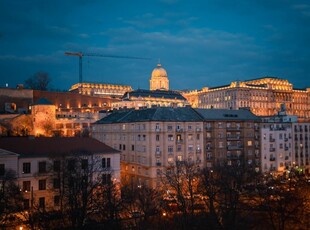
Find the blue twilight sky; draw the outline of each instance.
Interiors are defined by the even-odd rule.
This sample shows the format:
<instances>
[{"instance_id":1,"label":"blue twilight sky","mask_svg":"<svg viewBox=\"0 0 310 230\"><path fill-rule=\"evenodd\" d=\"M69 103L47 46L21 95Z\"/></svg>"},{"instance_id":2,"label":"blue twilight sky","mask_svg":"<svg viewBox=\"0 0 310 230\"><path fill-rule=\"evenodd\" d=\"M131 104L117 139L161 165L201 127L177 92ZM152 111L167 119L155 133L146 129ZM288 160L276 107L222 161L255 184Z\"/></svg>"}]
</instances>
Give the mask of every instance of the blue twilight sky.
<instances>
[{"instance_id":1,"label":"blue twilight sky","mask_svg":"<svg viewBox=\"0 0 310 230\"><path fill-rule=\"evenodd\" d=\"M222 85L238 80L245 80L267 76L271 76L288 79L297 88L310 87L310 0L149 0L44 0L0 0L0 87L4 87L7 82L12 88L39 71L46 71L52 79L50 88L66 90L72 85L78 82L78 57L64 55L65 51L153 58L149 60L124 59L96 57L83 57L83 77L85 81L131 85L134 89L141 88L148 89L150 76L159 59L162 65L167 71L171 89L197 89Z\"/></svg>"}]
</instances>

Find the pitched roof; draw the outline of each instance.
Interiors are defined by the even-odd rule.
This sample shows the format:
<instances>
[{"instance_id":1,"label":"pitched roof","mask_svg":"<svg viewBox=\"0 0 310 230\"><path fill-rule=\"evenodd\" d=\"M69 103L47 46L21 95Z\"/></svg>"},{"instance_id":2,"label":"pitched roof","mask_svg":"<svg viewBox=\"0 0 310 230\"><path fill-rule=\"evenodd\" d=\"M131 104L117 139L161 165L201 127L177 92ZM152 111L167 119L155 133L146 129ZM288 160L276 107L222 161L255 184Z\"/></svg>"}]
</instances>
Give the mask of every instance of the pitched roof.
<instances>
[{"instance_id":1,"label":"pitched roof","mask_svg":"<svg viewBox=\"0 0 310 230\"><path fill-rule=\"evenodd\" d=\"M9 151L19 154L23 157L44 157L53 155L57 155L77 153L117 153L120 152L95 139L91 138L73 137L10 137L0 137L0 148Z\"/></svg>"},{"instance_id":2,"label":"pitched roof","mask_svg":"<svg viewBox=\"0 0 310 230\"><path fill-rule=\"evenodd\" d=\"M160 98L175 99L182 100L186 101L186 100L179 92L170 90L151 90L139 89L134 91L128 92L126 92L122 98L123 99L134 97L136 98L141 97L147 97Z\"/></svg>"},{"instance_id":3,"label":"pitched roof","mask_svg":"<svg viewBox=\"0 0 310 230\"><path fill-rule=\"evenodd\" d=\"M177 108L165 107L157 107L155 108L150 108L135 110L116 111L100 120L96 122L97 124L120 123L136 122L155 121L174 121L178 122L193 121L203 121L199 114L196 113L192 108L188 107Z\"/></svg>"},{"instance_id":4,"label":"pitched roof","mask_svg":"<svg viewBox=\"0 0 310 230\"><path fill-rule=\"evenodd\" d=\"M235 110L223 109L195 109L203 118L205 120L238 120L242 121L247 120L253 120L260 121L260 118L252 113L251 111L244 109Z\"/></svg>"}]
</instances>

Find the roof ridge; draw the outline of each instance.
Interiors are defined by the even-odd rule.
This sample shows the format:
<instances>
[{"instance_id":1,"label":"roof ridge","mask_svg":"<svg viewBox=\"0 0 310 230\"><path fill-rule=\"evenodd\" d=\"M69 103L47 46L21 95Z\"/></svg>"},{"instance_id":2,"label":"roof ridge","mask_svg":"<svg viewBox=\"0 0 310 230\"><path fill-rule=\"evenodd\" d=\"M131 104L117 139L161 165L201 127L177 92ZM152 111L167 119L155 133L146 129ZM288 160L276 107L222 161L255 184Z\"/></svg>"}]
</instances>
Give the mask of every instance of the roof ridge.
<instances>
[{"instance_id":1,"label":"roof ridge","mask_svg":"<svg viewBox=\"0 0 310 230\"><path fill-rule=\"evenodd\" d=\"M125 112L127 113L119 119L116 121L120 122L130 114L133 113L131 112L135 110L130 110Z\"/></svg>"}]
</instances>

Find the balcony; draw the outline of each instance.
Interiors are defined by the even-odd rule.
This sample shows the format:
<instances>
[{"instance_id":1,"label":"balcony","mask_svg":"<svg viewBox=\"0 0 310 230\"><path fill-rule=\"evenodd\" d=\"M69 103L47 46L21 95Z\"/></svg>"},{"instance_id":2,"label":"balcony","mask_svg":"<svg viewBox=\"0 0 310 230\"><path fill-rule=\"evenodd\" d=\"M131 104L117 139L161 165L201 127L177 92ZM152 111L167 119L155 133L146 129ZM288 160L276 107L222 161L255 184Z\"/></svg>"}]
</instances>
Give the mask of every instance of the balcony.
<instances>
[{"instance_id":1,"label":"balcony","mask_svg":"<svg viewBox=\"0 0 310 230\"><path fill-rule=\"evenodd\" d=\"M196 149L196 153L201 153L201 149Z\"/></svg>"},{"instance_id":2,"label":"balcony","mask_svg":"<svg viewBox=\"0 0 310 230\"><path fill-rule=\"evenodd\" d=\"M183 143L183 139L177 139L176 142L179 143Z\"/></svg>"},{"instance_id":3,"label":"balcony","mask_svg":"<svg viewBox=\"0 0 310 230\"><path fill-rule=\"evenodd\" d=\"M284 141L287 142L288 140L288 138L284 138Z\"/></svg>"},{"instance_id":4,"label":"balcony","mask_svg":"<svg viewBox=\"0 0 310 230\"><path fill-rule=\"evenodd\" d=\"M259 136L257 135L255 135L255 140L258 140L259 138Z\"/></svg>"},{"instance_id":5,"label":"balcony","mask_svg":"<svg viewBox=\"0 0 310 230\"><path fill-rule=\"evenodd\" d=\"M206 146L207 151L208 150L211 150L212 148L212 146Z\"/></svg>"},{"instance_id":6,"label":"balcony","mask_svg":"<svg viewBox=\"0 0 310 230\"><path fill-rule=\"evenodd\" d=\"M289 156L285 156L285 160L289 160Z\"/></svg>"},{"instance_id":7,"label":"balcony","mask_svg":"<svg viewBox=\"0 0 310 230\"><path fill-rule=\"evenodd\" d=\"M156 132L160 132L162 130L160 128L156 128L155 131Z\"/></svg>"},{"instance_id":8,"label":"balcony","mask_svg":"<svg viewBox=\"0 0 310 230\"><path fill-rule=\"evenodd\" d=\"M289 150L289 147L285 146L284 150L285 148L285 151Z\"/></svg>"},{"instance_id":9,"label":"balcony","mask_svg":"<svg viewBox=\"0 0 310 230\"><path fill-rule=\"evenodd\" d=\"M227 159L232 159L233 160L238 159L242 156L241 155L233 154L230 155L229 156L228 154Z\"/></svg>"},{"instance_id":10,"label":"balcony","mask_svg":"<svg viewBox=\"0 0 310 230\"><path fill-rule=\"evenodd\" d=\"M213 127L209 126L204 127L207 129L205 130L212 130L212 128Z\"/></svg>"},{"instance_id":11,"label":"balcony","mask_svg":"<svg viewBox=\"0 0 310 230\"><path fill-rule=\"evenodd\" d=\"M156 150L155 153L156 157L160 157L161 155L161 151L160 150Z\"/></svg>"},{"instance_id":12,"label":"balcony","mask_svg":"<svg viewBox=\"0 0 310 230\"><path fill-rule=\"evenodd\" d=\"M161 166L161 162L156 162L156 166Z\"/></svg>"},{"instance_id":13,"label":"balcony","mask_svg":"<svg viewBox=\"0 0 310 230\"><path fill-rule=\"evenodd\" d=\"M228 145L227 148L228 150L232 150L241 149L243 148L243 145Z\"/></svg>"},{"instance_id":14,"label":"balcony","mask_svg":"<svg viewBox=\"0 0 310 230\"><path fill-rule=\"evenodd\" d=\"M176 128L176 132L183 132L183 128Z\"/></svg>"},{"instance_id":15,"label":"balcony","mask_svg":"<svg viewBox=\"0 0 310 230\"><path fill-rule=\"evenodd\" d=\"M227 135L227 140L240 140L241 136L239 135Z\"/></svg>"},{"instance_id":16,"label":"balcony","mask_svg":"<svg viewBox=\"0 0 310 230\"><path fill-rule=\"evenodd\" d=\"M228 130L241 130L241 127L237 126L233 127L232 126L225 128Z\"/></svg>"},{"instance_id":17,"label":"balcony","mask_svg":"<svg viewBox=\"0 0 310 230\"><path fill-rule=\"evenodd\" d=\"M275 142L275 138L270 137L269 140L269 142Z\"/></svg>"},{"instance_id":18,"label":"balcony","mask_svg":"<svg viewBox=\"0 0 310 230\"><path fill-rule=\"evenodd\" d=\"M201 132L201 128L196 128L196 132Z\"/></svg>"},{"instance_id":19,"label":"balcony","mask_svg":"<svg viewBox=\"0 0 310 230\"><path fill-rule=\"evenodd\" d=\"M270 157L270 161L275 161L277 159L274 157Z\"/></svg>"},{"instance_id":20,"label":"balcony","mask_svg":"<svg viewBox=\"0 0 310 230\"><path fill-rule=\"evenodd\" d=\"M269 151L271 152L275 152L275 148L270 148Z\"/></svg>"}]
</instances>

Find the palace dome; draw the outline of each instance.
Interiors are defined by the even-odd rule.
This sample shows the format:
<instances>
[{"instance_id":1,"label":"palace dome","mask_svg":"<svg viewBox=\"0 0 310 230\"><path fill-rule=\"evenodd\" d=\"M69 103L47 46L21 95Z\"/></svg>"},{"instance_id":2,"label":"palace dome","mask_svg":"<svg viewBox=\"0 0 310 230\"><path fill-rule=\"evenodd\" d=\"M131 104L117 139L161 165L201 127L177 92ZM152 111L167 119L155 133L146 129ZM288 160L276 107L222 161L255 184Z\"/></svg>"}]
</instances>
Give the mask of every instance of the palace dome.
<instances>
[{"instance_id":1,"label":"palace dome","mask_svg":"<svg viewBox=\"0 0 310 230\"><path fill-rule=\"evenodd\" d=\"M164 77L168 78L167 77L167 73L166 70L162 67L160 63L156 65L158 66L152 71L151 78Z\"/></svg>"}]
</instances>

